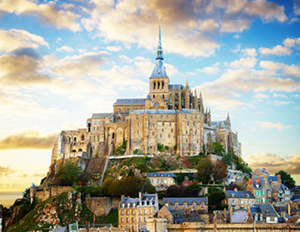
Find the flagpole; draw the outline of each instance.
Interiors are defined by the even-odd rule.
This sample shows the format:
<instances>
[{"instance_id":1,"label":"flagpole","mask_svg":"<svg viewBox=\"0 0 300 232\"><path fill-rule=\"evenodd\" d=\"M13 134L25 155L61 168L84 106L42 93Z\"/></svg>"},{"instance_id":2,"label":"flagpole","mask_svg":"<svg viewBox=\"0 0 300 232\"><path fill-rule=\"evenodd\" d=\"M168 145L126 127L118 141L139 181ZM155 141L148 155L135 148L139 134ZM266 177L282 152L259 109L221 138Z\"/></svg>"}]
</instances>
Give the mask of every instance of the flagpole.
<instances>
[{"instance_id":1,"label":"flagpole","mask_svg":"<svg viewBox=\"0 0 300 232\"><path fill-rule=\"evenodd\" d=\"M290 232L290 203L288 203L288 213L289 219L288 217L289 225L289 232Z\"/></svg>"}]
</instances>

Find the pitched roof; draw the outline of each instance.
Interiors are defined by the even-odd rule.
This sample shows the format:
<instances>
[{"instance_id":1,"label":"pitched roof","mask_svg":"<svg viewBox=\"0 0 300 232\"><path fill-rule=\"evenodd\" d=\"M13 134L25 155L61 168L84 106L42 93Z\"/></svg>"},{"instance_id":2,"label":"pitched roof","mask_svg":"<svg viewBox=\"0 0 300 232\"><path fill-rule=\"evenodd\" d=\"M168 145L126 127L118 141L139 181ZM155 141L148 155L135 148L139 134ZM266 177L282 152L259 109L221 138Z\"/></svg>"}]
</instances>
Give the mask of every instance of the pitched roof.
<instances>
[{"instance_id":1,"label":"pitched roof","mask_svg":"<svg viewBox=\"0 0 300 232\"><path fill-rule=\"evenodd\" d=\"M242 210L238 211L232 212L231 218L231 222L234 223L242 223L246 222L248 218L248 214L246 210Z\"/></svg>"},{"instance_id":2,"label":"pitched roof","mask_svg":"<svg viewBox=\"0 0 300 232\"><path fill-rule=\"evenodd\" d=\"M261 189L261 188L263 181L264 177L262 176L258 176L260 177L254 177L253 180L253 184L252 184L255 189Z\"/></svg>"},{"instance_id":3,"label":"pitched roof","mask_svg":"<svg viewBox=\"0 0 300 232\"><path fill-rule=\"evenodd\" d=\"M197 113L201 113L195 109L180 109L182 110L178 113L190 114Z\"/></svg>"},{"instance_id":4,"label":"pitched roof","mask_svg":"<svg viewBox=\"0 0 300 232\"><path fill-rule=\"evenodd\" d=\"M175 88L175 90L182 89L184 89L184 86L181 84L169 84L169 90L173 90L173 85Z\"/></svg>"},{"instance_id":5,"label":"pitched roof","mask_svg":"<svg viewBox=\"0 0 300 232\"><path fill-rule=\"evenodd\" d=\"M269 216L274 217L278 217L277 213L276 212L271 204L259 204L259 206L260 210L264 217Z\"/></svg>"},{"instance_id":6,"label":"pitched roof","mask_svg":"<svg viewBox=\"0 0 300 232\"><path fill-rule=\"evenodd\" d=\"M171 114L175 115L177 114L175 110L133 110L133 113L136 114Z\"/></svg>"},{"instance_id":7,"label":"pitched roof","mask_svg":"<svg viewBox=\"0 0 300 232\"><path fill-rule=\"evenodd\" d=\"M145 104L145 100L147 99L141 98L135 98L131 99L116 99L116 103L115 101L114 105L143 105Z\"/></svg>"},{"instance_id":8,"label":"pitched roof","mask_svg":"<svg viewBox=\"0 0 300 232\"><path fill-rule=\"evenodd\" d=\"M197 212L192 211L190 215L189 216L185 218L184 222L205 222L195 213Z\"/></svg>"},{"instance_id":9,"label":"pitched roof","mask_svg":"<svg viewBox=\"0 0 300 232\"><path fill-rule=\"evenodd\" d=\"M277 176L268 176L267 179L269 182L277 181Z\"/></svg>"},{"instance_id":10,"label":"pitched roof","mask_svg":"<svg viewBox=\"0 0 300 232\"><path fill-rule=\"evenodd\" d=\"M205 197L171 197L169 198L164 198L163 200L163 204L167 203L166 202L166 201L170 201L171 205L174 205L176 201L180 204L178 205L184 205L182 204L186 201L188 205L192 205L192 202L195 201L198 206L202 201L206 204L207 204L207 198Z\"/></svg>"},{"instance_id":11,"label":"pitched roof","mask_svg":"<svg viewBox=\"0 0 300 232\"><path fill-rule=\"evenodd\" d=\"M173 173L147 173L147 177L178 177Z\"/></svg>"},{"instance_id":12,"label":"pitched roof","mask_svg":"<svg viewBox=\"0 0 300 232\"><path fill-rule=\"evenodd\" d=\"M95 113L92 115L92 119L101 119L103 117L112 117L112 114L110 113Z\"/></svg>"},{"instance_id":13,"label":"pitched roof","mask_svg":"<svg viewBox=\"0 0 300 232\"><path fill-rule=\"evenodd\" d=\"M145 205L155 205L155 202L157 198L157 194L144 194L140 203L139 198L128 198L126 197L124 201L120 202L120 208L135 208L136 206ZM122 205L125 204L124 206Z\"/></svg>"},{"instance_id":14,"label":"pitched roof","mask_svg":"<svg viewBox=\"0 0 300 232\"><path fill-rule=\"evenodd\" d=\"M161 59L158 59L156 63L152 73L150 77L150 78L163 77L168 77L166 72L165 68Z\"/></svg>"},{"instance_id":15,"label":"pitched roof","mask_svg":"<svg viewBox=\"0 0 300 232\"><path fill-rule=\"evenodd\" d=\"M255 199L254 195L249 191L239 191L235 192L234 190L226 190L225 193L227 198L253 198Z\"/></svg>"},{"instance_id":16,"label":"pitched roof","mask_svg":"<svg viewBox=\"0 0 300 232\"><path fill-rule=\"evenodd\" d=\"M265 169L259 168L258 169L265 174L269 175L269 174Z\"/></svg>"}]
</instances>

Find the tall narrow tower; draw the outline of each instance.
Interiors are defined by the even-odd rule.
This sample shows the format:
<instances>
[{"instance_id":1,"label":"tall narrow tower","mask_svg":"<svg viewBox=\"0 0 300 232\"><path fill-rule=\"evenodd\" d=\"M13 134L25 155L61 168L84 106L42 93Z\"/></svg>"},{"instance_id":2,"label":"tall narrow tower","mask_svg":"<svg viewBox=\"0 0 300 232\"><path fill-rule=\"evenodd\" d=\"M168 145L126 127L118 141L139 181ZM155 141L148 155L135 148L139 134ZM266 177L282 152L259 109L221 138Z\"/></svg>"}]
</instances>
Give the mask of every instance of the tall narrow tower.
<instances>
[{"instance_id":1,"label":"tall narrow tower","mask_svg":"<svg viewBox=\"0 0 300 232\"><path fill-rule=\"evenodd\" d=\"M164 61L163 55L161 37L161 21L159 18L159 35L158 42L156 59L156 63L152 73L150 77L149 83L150 85L150 90L149 95L152 101L152 104L150 104L150 108L163 109L167 109L168 107L166 103L167 101L168 100L165 100L170 98L169 87L169 78L167 75L165 68L163 64L163 59Z\"/></svg>"}]
</instances>

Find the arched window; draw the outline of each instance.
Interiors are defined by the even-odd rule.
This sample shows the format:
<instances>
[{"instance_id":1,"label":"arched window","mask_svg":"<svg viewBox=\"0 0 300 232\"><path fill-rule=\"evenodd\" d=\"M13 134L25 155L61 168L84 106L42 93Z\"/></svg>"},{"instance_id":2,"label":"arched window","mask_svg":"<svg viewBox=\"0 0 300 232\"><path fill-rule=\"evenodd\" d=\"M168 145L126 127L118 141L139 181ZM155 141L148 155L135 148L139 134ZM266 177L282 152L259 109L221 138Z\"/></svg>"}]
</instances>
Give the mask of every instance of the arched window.
<instances>
[{"instance_id":1,"label":"arched window","mask_svg":"<svg viewBox=\"0 0 300 232\"><path fill-rule=\"evenodd\" d=\"M164 99L165 98L163 93L162 98Z\"/></svg>"},{"instance_id":2,"label":"arched window","mask_svg":"<svg viewBox=\"0 0 300 232\"><path fill-rule=\"evenodd\" d=\"M78 151L78 152L82 152L82 151L81 147Z\"/></svg>"},{"instance_id":3,"label":"arched window","mask_svg":"<svg viewBox=\"0 0 300 232\"><path fill-rule=\"evenodd\" d=\"M76 142L77 138L75 136L74 138L74 142Z\"/></svg>"},{"instance_id":4,"label":"arched window","mask_svg":"<svg viewBox=\"0 0 300 232\"><path fill-rule=\"evenodd\" d=\"M164 89L164 81L162 81L162 89Z\"/></svg>"},{"instance_id":5,"label":"arched window","mask_svg":"<svg viewBox=\"0 0 300 232\"><path fill-rule=\"evenodd\" d=\"M156 82L154 80L153 85L153 89L156 89Z\"/></svg>"},{"instance_id":6,"label":"arched window","mask_svg":"<svg viewBox=\"0 0 300 232\"><path fill-rule=\"evenodd\" d=\"M81 140L84 141L85 137L84 139L84 135L82 135Z\"/></svg>"},{"instance_id":7,"label":"arched window","mask_svg":"<svg viewBox=\"0 0 300 232\"><path fill-rule=\"evenodd\" d=\"M160 89L160 82L158 82L157 85L158 89Z\"/></svg>"}]
</instances>

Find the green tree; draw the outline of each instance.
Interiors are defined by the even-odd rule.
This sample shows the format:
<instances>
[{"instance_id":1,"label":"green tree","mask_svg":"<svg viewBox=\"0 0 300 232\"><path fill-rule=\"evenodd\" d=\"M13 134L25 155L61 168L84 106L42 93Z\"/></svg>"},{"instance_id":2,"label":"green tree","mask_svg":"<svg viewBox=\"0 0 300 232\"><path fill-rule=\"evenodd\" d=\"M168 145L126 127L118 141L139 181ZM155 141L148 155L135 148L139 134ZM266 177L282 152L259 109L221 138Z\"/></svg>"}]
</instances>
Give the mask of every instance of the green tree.
<instances>
[{"instance_id":1,"label":"green tree","mask_svg":"<svg viewBox=\"0 0 300 232\"><path fill-rule=\"evenodd\" d=\"M212 192L212 193L208 195L208 201L210 205L214 205L216 206L221 204L222 200L224 200L226 197L225 193L222 191L215 191L217 192Z\"/></svg>"},{"instance_id":2,"label":"green tree","mask_svg":"<svg viewBox=\"0 0 300 232\"><path fill-rule=\"evenodd\" d=\"M200 191L201 191L201 187L197 184L193 184L188 186L187 185L186 190L187 192L190 197L196 197L198 196Z\"/></svg>"},{"instance_id":3,"label":"green tree","mask_svg":"<svg viewBox=\"0 0 300 232\"><path fill-rule=\"evenodd\" d=\"M116 180L114 181L110 184L108 188L108 193L107 191L108 195L109 195L113 197L121 196L123 192L121 192L121 182L120 180Z\"/></svg>"},{"instance_id":4,"label":"green tree","mask_svg":"<svg viewBox=\"0 0 300 232\"><path fill-rule=\"evenodd\" d=\"M232 166L233 153L226 153L225 155L224 153L222 160L225 164L227 166Z\"/></svg>"},{"instance_id":5,"label":"green tree","mask_svg":"<svg viewBox=\"0 0 300 232\"><path fill-rule=\"evenodd\" d=\"M199 162L197 166L197 172L195 176L197 181L204 183L202 184L207 184L210 180L211 179L210 175L213 169L212 164L211 166L211 161L207 158L206 157L202 157Z\"/></svg>"},{"instance_id":6,"label":"green tree","mask_svg":"<svg viewBox=\"0 0 300 232\"><path fill-rule=\"evenodd\" d=\"M223 154L225 151L222 145L218 142L213 142L211 146L211 151L210 151L211 153L223 155Z\"/></svg>"},{"instance_id":7,"label":"green tree","mask_svg":"<svg viewBox=\"0 0 300 232\"><path fill-rule=\"evenodd\" d=\"M108 193L109 187L114 181L114 179L110 177L109 177L105 179L101 186L103 191L104 196L108 196Z\"/></svg>"},{"instance_id":8,"label":"green tree","mask_svg":"<svg viewBox=\"0 0 300 232\"><path fill-rule=\"evenodd\" d=\"M58 169L58 171L56 174L54 183L55 185L64 186L74 186L79 184L81 173L82 175L82 171L81 169L78 165L74 163L69 161L64 164L61 164Z\"/></svg>"},{"instance_id":9,"label":"green tree","mask_svg":"<svg viewBox=\"0 0 300 232\"><path fill-rule=\"evenodd\" d=\"M286 172L282 170L281 170L275 174L276 176L279 175L281 176L282 184L284 184L286 186L290 189L291 189L295 186L295 182L294 180L291 176L291 175Z\"/></svg>"},{"instance_id":10,"label":"green tree","mask_svg":"<svg viewBox=\"0 0 300 232\"><path fill-rule=\"evenodd\" d=\"M30 188L26 188L23 193L23 198L29 199L30 197Z\"/></svg>"}]
</instances>

